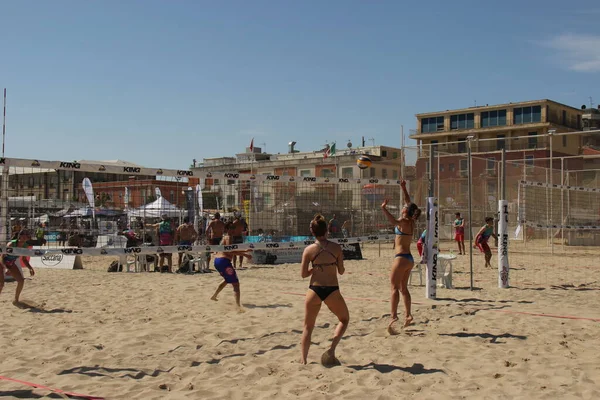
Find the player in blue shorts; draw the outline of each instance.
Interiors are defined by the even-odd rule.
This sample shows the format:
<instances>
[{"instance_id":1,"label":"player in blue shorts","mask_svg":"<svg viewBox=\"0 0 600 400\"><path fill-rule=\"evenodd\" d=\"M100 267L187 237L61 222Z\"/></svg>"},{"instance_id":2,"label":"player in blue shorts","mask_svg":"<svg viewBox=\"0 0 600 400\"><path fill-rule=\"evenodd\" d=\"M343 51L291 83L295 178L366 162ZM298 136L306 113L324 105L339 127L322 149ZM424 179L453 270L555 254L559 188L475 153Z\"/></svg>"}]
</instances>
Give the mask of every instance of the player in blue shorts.
<instances>
[{"instance_id":1,"label":"player in blue shorts","mask_svg":"<svg viewBox=\"0 0 600 400\"><path fill-rule=\"evenodd\" d=\"M232 263L232 259L236 256L245 257L252 260L251 250L241 250L237 251L227 251L229 252L222 251L216 253L214 264L216 269L225 280L219 285L211 299L212 300L217 301L218 294L224 289L227 284L231 284L233 287L236 304L241 310L239 280L237 276L236 271ZM233 228L234 227L228 226L227 233L222 240L221 245L227 245L232 244Z\"/></svg>"}]
</instances>

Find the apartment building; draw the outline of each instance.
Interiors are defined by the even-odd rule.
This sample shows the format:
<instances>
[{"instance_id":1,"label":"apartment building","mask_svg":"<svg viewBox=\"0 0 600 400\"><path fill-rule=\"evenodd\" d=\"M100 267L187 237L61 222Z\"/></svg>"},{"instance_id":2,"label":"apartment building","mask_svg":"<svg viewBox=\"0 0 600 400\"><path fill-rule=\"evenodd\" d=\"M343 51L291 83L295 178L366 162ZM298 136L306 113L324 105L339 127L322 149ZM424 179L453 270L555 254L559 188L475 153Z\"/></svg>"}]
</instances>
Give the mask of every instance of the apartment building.
<instances>
[{"instance_id":1,"label":"apartment building","mask_svg":"<svg viewBox=\"0 0 600 400\"><path fill-rule=\"evenodd\" d=\"M440 193L441 198L451 195L464 203L467 184L468 161L466 155L469 142L467 138L472 137L470 143L473 156L472 167L472 175L478 179L477 184L485 187L486 193L496 193L498 189L498 164L502 150L506 149L507 169L507 178L515 180L524 177L532 179L547 179L538 175L544 173L543 167L549 167L550 145L551 139L554 168L561 169L559 157L579 155L586 138L582 133L585 121L585 110L574 108L548 99L472 107L467 108L417 114L417 129L411 132L410 137L418 142L419 152L416 164L417 179L426 179L429 172L429 150L438 151L434 166L437 178L447 183L446 193ZM566 160L565 169L581 169L583 165L583 158ZM558 133L573 133L572 135L548 136L548 132L553 130Z\"/></svg>"}]
</instances>

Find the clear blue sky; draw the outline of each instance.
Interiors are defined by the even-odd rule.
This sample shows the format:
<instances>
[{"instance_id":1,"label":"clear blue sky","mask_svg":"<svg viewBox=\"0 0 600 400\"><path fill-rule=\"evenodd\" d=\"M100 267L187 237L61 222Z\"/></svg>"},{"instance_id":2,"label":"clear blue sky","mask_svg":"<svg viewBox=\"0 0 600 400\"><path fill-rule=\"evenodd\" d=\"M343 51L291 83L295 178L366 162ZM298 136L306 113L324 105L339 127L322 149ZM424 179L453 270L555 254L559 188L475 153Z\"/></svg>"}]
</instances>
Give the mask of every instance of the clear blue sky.
<instances>
[{"instance_id":1,"label":"clear blue sky","mask_svg":"<svg viewBox=\"0 0 600 400\"><path fill-rule=\"evenodd\" d=\"M413 114L483 104L548 98L577 107L588 102L591 95L600 104L600 1L569 2L552 0L488 2L480 1L291 1L281 0L259 1L112 1L26 1L0 0L0 86L8 89L6 156L58 160L91 159L122 159L152 167L187 168L193 159L226 156L244 151L254 136L256 145L274 153L287 151L287 143L293 139L301 152L322 148L326 141L344 145L348 139L357 144L362 136L375 139L375 144L399 146L401 124L407 132L417 124Z\"/></svg>"}]
</instances>

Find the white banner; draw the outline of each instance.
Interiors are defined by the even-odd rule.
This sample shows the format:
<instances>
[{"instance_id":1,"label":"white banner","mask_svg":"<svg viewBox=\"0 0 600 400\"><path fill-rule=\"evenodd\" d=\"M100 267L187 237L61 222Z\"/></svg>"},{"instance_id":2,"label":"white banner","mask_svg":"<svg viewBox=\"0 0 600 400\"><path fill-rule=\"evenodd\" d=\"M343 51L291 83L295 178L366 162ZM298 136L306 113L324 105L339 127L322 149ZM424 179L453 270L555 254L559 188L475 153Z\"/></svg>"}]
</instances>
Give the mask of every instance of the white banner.
<instances>
[{"instance_id":1,"label":"white banner","mask_svg":"<svg viewBox=\"0 0 600 400\"><path fill-rule=\"evenodd\" d=\"M160 188L159 187L155 187L155 194L157 198L158 198L162 197Z\"/></svg>"},{"instance_id":2,"label":"white banner","mask_svg":"<svg viewBox=\"0 0 600 400\"><path fill-rule=\"evenodd\" d=\"M438 251L439 237L439 225L438 206L436 198L432 197L427 197L428 210L427 219L428 223L427 242L427 263L426 286L426 297L430 299L436 299Z\"/></svg>"},{"instance_id":3,"label":"white banner","mask_svg":"<svg viewBox=\"0 0 600 400\"><path fill-rule=\"evenodd\" d=\"M128 208L129 206L130 198L130 194L129 187L125 187L125 191L124 198L125 208Z\"/></svg>"},{"instance_id":4,"label":"white banner","mask_svg":"<svg viewBox=\"0 0 600 400\"><path fill-rule=\"evenodd\" d=\"M82 187L87 199L89 204L92 209L92 214L94 221L95 219L95 202L93 189L92 184L89 178L84 178L82 182Z\"/></svg>"},{"instance_id":5,"label":"white banner","mask_svg":"<svg viewBox=\"0 0 600 400\"><path fill-rule=\"evenodd\" d=\"M498 250L498 288L509 288L509 270L508 247L508 243L509 239L508 234L508 202L505 200L499 200L498 205L498 237L499 241Z\"/></svg>"},{"instance_id":6,"label":"white banner","mask_svg":"<svg viewBox=\"0 0 600 400\"><path fill-rule=\"evenodd\" d=\"M188 170L179 170L125 166L89 164L76 162L53 161L11 158L0 158L0 165L16 167L49 169L73 171L88 172L100 172L114 174L120 174L144 176L195 177L202 179L214 179L265 182L276 181L281 183L296 182L327 183L350 184L370 184L400 186L401 180L384 179L374 178L360 178L356 179L344 178L316 177L302 177L283 175L241 174L237 172L203 172Z\"/></svg>"},{"instance_id":7,"label":"white banner","mask_svg":"<svg viewBox=\"0 0 600 400\"><path fill-rule=\"evenodd\" d=\"M189 246L158 246L136 247L127 248L117 247L118 243L112 243L113 247L95 248L76 248L72 247L60 248L48 248L32 249L5 247L0 247L0 254L9 254L20 256L40 257L46 254L81 255L98 256L102 255L145 254L152 254L186 252L219 252L237 250L245 250L249 249L258 250L270 250L275 251L281 249L287 248L291 249L298 248L302 249L314 243L314 240L310 240L290 242L267 242L249 243L226 245L215 245L205 246L201 245ZM367 242L377 242L379 241L390 242L394 240L394 235L373 235L360 237L333 239L329 240L342 245ZM99 236L99 241L100 239L106 236ZM106 243L107 247L112 245Z\"/></svg>"}]
</instances>

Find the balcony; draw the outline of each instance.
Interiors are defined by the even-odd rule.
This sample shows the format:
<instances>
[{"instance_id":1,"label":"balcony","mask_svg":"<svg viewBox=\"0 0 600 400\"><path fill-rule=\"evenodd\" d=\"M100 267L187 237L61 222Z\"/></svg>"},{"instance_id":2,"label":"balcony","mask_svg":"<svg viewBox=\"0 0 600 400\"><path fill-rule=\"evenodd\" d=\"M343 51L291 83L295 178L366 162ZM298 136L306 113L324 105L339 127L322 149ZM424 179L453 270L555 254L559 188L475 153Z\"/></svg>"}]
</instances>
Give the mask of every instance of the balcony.
<instances>
[{"instance_id":1,"label":"balcony","mask_svg":"<svg viewBox=\"0 0 600 400\"><path fill-rule=\"evenodd\" d=\"M439 130L432 132L423 132L419 129L413 129L409 130L409 137L413 139L433 139L437 137L444 137L450 135L466 135L476 130L480 133L500 131L519 130L536 129L548 126L548 122L537 122L517 124L507 124L499 126L481 126L481 122L475 122L472 128L449 129Z\"/></svg>"}]
</instances>

